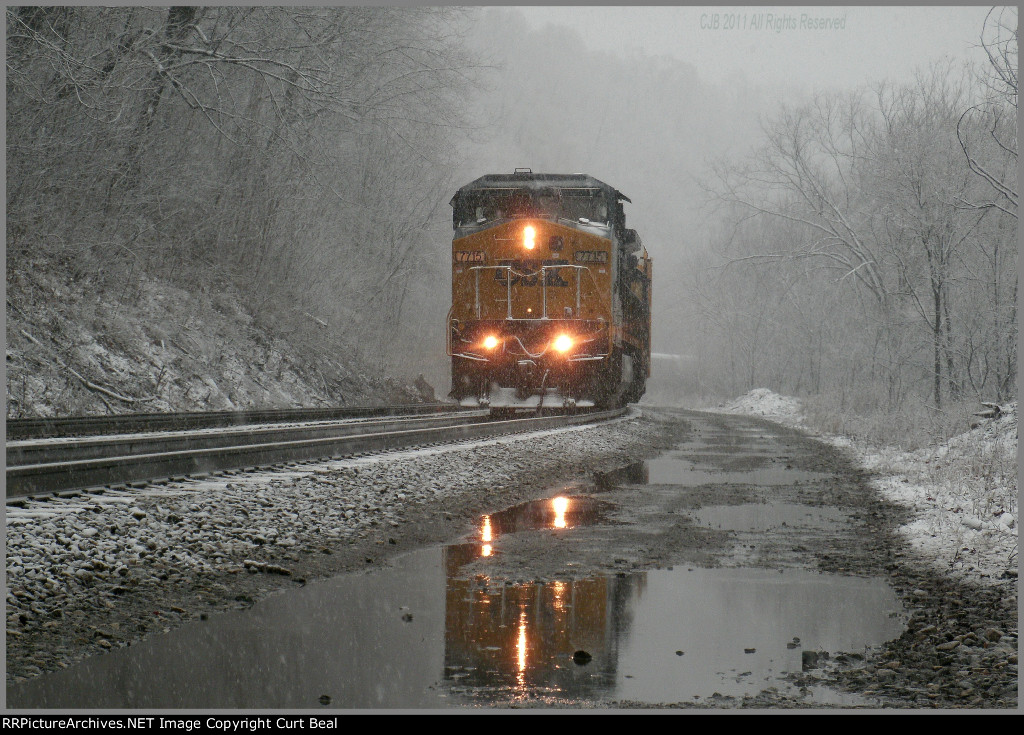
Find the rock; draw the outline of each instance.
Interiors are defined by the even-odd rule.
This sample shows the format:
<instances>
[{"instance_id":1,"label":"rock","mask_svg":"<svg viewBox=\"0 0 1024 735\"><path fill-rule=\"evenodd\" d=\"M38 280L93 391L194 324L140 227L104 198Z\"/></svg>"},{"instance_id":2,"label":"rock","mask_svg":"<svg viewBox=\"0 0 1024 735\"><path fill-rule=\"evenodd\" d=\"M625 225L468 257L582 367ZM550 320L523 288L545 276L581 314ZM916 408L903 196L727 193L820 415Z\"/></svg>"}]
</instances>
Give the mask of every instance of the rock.
<instances>
[{"instance_id":1,"label":"rock","mask_svg":"<svg viewBox=\"0 0 1024 735\"><path fill-rule=\"evenodd\" d=\"M978 530L982 529L983 525L981 521L975 518L966 518L962 520L962 525L963 525L973 530Z\"/></svg>"},{"instance_id":2,"label":"rock","mask_svg":"<svg viewBox=\"0 0 1024 735\"><path fill-rule=\"evenodd\" d=\"M147 516L146 512L137 507L134 507L129 510L130 515L137 520L141 520Z\"/></svg>"},{"instance_id":3,"label":"rock","mask_svg":"<svg viewBox=\"0 0 1024 735\"><path fill-rule=\"evenodd\" d=\"M582 666L588 664L592 659L592 655L587 652L583 650L577 650L573 655L572 659L575 664Z\"/></svg>"},{"instance_id":4,"label":"rock","mask_svg":"<svg viewBox=\"0 0 1024 735\"><path fill-rule=\"evenodd\" d=\"M1001 640L1003 636L1001 632L993 628L990 628L984 631L983 636L985 639L991 642L997 642Z\"/></svg>"},{"instance_id":5,"label":"rock","mask_svg":"<svg viewBox=\"0 0 1024 735\"><path fill-rule=\"evenodd\" d=\"M819 654L814 651L806 650L801 653L802 670L806 671L814 669L818 667Z\"/></svg>"},{"instance_id":6,"label":"rock","mask_svg":"<svg viewBox=\"0 0 1024 735\"><path fill-rule=\"evenodd\" d=\"M325 694L319 697L318 701L320 704L325 706L331 704L331 697Z\"/></svg>"},{"instance_id":7,"label":"rock","mask_svg":"<svg viewBox=\"0 0 1024 735\"><path fill-rule=\"evenodd\" d=\"M936 646L936 650L943 651L951 651L955 649L961 645L960 641L954 640L944 643L940 644Z\"/></svg>"}]
</instances>

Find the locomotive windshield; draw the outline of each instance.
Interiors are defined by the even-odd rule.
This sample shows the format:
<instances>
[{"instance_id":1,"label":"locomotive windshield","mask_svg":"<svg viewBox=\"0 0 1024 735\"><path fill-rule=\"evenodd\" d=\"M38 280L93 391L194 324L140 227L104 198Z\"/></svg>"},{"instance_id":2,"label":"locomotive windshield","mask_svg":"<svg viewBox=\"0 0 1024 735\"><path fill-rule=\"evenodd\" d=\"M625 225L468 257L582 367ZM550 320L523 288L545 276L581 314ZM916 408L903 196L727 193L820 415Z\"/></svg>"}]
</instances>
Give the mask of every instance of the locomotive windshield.
<instances>
[{"instance_id":1,"label":"locomotive windshield","mask_svg":"<svg viewBox=\"0 0 1024 735\"><path fill-rule=\"evenodd\" d=\"M609 207L605 196L601 190L596 188L564 188L547 187L538 189L516 188L485 188L466 192L455 200L453 213L454 227L460 227L485 223L508 218L535 217L548 218L559 217L576 221L582 219L604 224L608 222Z\"/></svg>"}]
</instances>

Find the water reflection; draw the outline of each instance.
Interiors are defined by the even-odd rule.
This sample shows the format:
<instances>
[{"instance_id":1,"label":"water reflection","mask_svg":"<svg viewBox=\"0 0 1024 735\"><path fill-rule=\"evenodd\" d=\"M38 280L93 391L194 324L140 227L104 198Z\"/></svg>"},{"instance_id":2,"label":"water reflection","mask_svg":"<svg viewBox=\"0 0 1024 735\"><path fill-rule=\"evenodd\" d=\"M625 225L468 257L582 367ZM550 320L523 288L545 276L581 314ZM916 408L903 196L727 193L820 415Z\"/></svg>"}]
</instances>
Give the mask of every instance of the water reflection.
<instances>
[{"instance_id":1,"label":"water reflection","mask_svg":"<svg viewBox=\"0 0 1024 735\"><path fill-rule=\"evenodd\" d=\"M517 585L494 583L483 574L469 579L459 578L459 567L475 558L475 548L469 543L445 549L445 566L449 572L446 591L444 677L461 692L478 691L521 696L533 691L556 691L582 697L596 697L615 679L618 633L628 628L630 609L626 601L637 596L644 583L643 574L614 580L603 576L571 581L555 581ZM578 667L571 659L577 650L586 650L594 659L585 667Z\"/></svg>"},{"instance_id":2,"label":"water reflection","mask_svg":"<svg viewBox=\"0 0 1024 735\"><path fill-rule=\"evenodd\" d=\"M551 502L555 516L553 522L554 528L567 528L566 514L569 504L569 499L564 497L555 497Z\"/></svg>"},{"instance_id":3,"label":"water reflection","mask_svg":"<svg viewBox=\"0 0 1024 735\"><path fill-rule=\"evenodd\" d=\"M474 701L503 701L542 694L577 700L618 699L655 703L679 702L718 693L733 696L753 695L771 685L785 691L789 685L780 677L802 671L801 650L859 651L898 636L903 626L901 607L885 581L789 570L741 569L689 569L519 585L485 586L478 580L449 579L446 601L445 678L452 694ZM830 692L816 692L834 703L855 703L860 700ZM583 666L572 662L575 651L585 651L592 658ZM789 647L795 637L803 642L796 648Z\"/></svg>"},{"instance_id":4,"label":"water reflection","mask_svg":"<svg viewBox=\"0 0 1024 735\"><path fill-rule=\"evenodd\" d=\"M481 518L478 535L479 543L479 556L488 557L496 553L496 545L501 536L529 530L559 529L571 529L600 522L614 505L588 496L568 496L560 495L553 498L527 502Z\"/></svg>"},{"instance_id":5,"label":"water reflection","mask_svg":"<svg viewBox=\"0 0 1024 735\"><path fill-rule=\"evenodd\" d=\"M481 549L481 556L487 557L492 555L493 548L491 542L493 539L490 517L485 515L483 518L483 525L481 531L481 540L482 544Z\"/></svg>"},{"instance_id":6,"label":"water reflection","mask_svg":"<svg viewBox=\"0 0 1024 735\"><path fill-rule=\"evenodd\" d=\"M730 569L679 569L519 584L468 573L467 564L499 552L502 535L528 529L568 529L595 522L612 506L584 496L559 496L482 517L476 533L464 543L408 554L389 568L365 574L343 576L273 596L244 611L226 613L79 663L68 669L7 688L11 708L311 708L326 694L337 708L435 707L549 695L577 700L624 699L655 703L682 701L715 693L739 696L773 686L786 689L779 676L801 670L801 649L849 651L879 644L900 634L903 624L902 609L885 580L835 576L800 570ZM786 648L795 636L802 640L801 648Z\"/></svg>"}]
</instances>

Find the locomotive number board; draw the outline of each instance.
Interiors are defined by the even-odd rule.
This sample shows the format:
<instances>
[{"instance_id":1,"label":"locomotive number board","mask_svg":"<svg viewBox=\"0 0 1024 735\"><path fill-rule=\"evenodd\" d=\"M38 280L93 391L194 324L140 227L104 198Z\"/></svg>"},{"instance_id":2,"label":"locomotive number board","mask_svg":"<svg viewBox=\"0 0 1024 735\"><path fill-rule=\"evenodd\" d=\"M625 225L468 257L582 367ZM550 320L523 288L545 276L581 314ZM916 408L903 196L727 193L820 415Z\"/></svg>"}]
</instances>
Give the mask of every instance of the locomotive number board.
<instances>
[{"instance_id":1,"label":"locomotive number board","mask_svg":"<svg viewBox=\"0 0 1024 735\"><path fill-rule=\"evenodd\" d=\"M485 255L484 251L454 251L454 261L457 263L481 263L485 262Z\"/></svg>"},{"instance_id":2,"label":"locomotive number board","mask_svg":"<svg viewBox=\"0 0 1024 735\"><path fill-rule=\"evenodd\" d=\"M607 263L608 259L608 253L605 251L575 251L575 262L592 263Z\"/></svg>"}]
</instances>

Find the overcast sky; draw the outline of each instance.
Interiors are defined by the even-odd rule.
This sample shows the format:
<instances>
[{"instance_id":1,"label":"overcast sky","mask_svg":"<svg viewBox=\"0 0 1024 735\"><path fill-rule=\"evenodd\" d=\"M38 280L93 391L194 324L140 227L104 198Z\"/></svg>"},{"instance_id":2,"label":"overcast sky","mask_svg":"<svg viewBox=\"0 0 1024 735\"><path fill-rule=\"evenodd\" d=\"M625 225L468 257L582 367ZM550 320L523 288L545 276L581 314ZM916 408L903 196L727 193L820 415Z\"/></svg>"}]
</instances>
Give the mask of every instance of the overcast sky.
<instances>
[{"instance_id":1,"label":"overcast sky","mask_svg":"<svg viewBox=\"0 0 1024 735\"><path fill-rule=\"evenodd\" d=\"M836 85L845 88L885 78L905 80L918 68L944 56L984 59L977 45L985 16L991 6L955 7L872 7L810 6L604 7L578 6L570 7L520 7L529 22L539 28L549 23L574 27L588 46L602 50L671 56L694 65L703 79L723 83L741 73L754 83L804 88ZM825 27L812 29L810 20L816 19Z\"/></svg>"}]
</instances>

